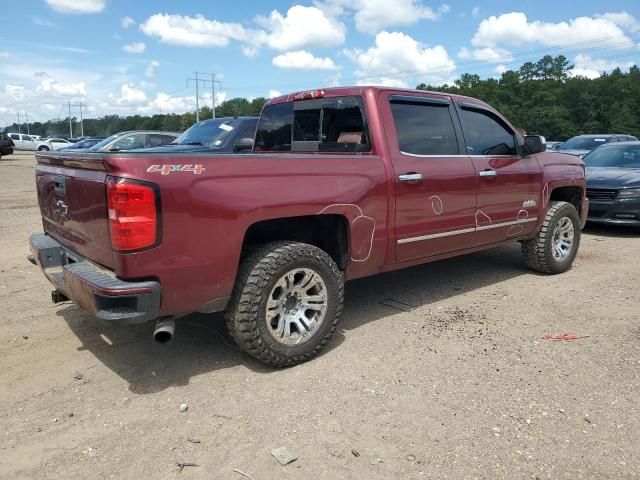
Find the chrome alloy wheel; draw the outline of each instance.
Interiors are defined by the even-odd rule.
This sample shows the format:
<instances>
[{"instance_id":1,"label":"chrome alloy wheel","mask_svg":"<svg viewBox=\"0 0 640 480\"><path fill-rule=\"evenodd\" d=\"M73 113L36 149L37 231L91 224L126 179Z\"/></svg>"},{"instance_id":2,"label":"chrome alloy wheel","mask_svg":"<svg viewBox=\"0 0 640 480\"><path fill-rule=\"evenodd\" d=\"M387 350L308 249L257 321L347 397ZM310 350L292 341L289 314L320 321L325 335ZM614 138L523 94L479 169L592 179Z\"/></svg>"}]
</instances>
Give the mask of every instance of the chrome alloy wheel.
<instances>
[{"instance_id":1,"label":"chrome alloy wheel","mask_svg":"<svg viewBox=\"0 0 640 480\"><path fill-rule=\"evenodd\" d=\"M266 317L267 329L276 341L285 345L296 345L304 343L310 339L325 319L328 299L327 288L323 279L317 271L307 268L297 268L291 270L282 276L276 283L270 293L266 305Z\"/></svg>"},{"instance_id":2,"label":"chrome alloy wheel","mask_svg":"<svg viewBox=\"0 0 640 480\"><path fill-rule=\"evenodd\" d=\"M575 234L573 222L567 217L563 217L558 220L553 233L553 256L556 261L564 261L571 253Z\"/></svg>"}]
</instances>

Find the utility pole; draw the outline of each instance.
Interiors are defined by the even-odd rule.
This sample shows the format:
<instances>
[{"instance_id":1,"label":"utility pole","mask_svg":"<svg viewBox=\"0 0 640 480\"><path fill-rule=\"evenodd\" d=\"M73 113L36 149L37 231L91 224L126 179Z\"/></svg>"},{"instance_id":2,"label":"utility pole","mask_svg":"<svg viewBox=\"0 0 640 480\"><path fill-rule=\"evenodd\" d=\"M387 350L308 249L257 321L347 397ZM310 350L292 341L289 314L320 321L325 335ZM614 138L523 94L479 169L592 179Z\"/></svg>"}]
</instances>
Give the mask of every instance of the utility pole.
<instances>
[{"instance_id":1,"label":"utility pole","mask_svg":"<svg viewBox=\"0 0 640 480\"><path fill-rule=\"evenodd\" d=\"M28 114L26 111L24 115L25 117L27 129L27 134L30 135L29 118Z\"/></svg>"},{"instance_id":2,"label":"utility pole","mask_svg":"<svg viewBox=\"0 0 640 480\"><path fill-rule=\"evenodd\" d=\"M71 110L71 102L68 102L69 121L70 136L69 139L71 140L73 137L72 125Z\"/></svg>"},{"instance_id":3,"label":"utility pole","mask_svg":"<svg viewBox=\"0 0 640 480\"><path fill-rule=\"evenodd\" d=\"M199 83L202 82L205 87L207 83L211 83L212 93L212 118L216 118L215 115L215 87L216 83L221 87L221 83L219 80L215 80L215 73L210 73L210 74L199 72L194 72L195 78L187 78L187 87L190 81L195 81L196 87L196 122L199 122ZM199 75L211 75L211 80L201 78Z\"/></svg>"},{"instance_id":4,"label":"utility pole","mask_svg":"<svg viewBox=\"0 0 640 480\"><path fill-rule=\"evenodd\" d=\"M81 136L84 136L83 121L83 109L87 106L81 102L75 103L67 102L66 106L68 107L69 117L69 123L70 139L73 138L72 124L71 107L75 107L79 108L80 115Z\"/></svg>"},{"instance_id":5,"label":"utility pole","mask_svg":"<svg viewBox=\"0 0 640 480\"><path fill-rule=\"evenodd\" d=\"M17 115L18 119L18 128L19 132L17 133L21 134L21 125L20 118L20 114L18 111Z\"/></svg>"}]
</instances>

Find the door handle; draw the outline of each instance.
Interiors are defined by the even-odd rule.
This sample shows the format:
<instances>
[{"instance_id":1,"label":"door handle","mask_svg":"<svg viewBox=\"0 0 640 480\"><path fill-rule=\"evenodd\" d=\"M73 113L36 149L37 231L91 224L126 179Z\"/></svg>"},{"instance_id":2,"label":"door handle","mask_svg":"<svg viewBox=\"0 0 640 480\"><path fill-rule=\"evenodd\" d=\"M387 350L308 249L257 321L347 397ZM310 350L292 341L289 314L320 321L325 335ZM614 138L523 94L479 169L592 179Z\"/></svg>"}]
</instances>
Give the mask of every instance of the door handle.
<instances>
[{"instance_id":1,"label":"door handle","mask_svg":"<svg viewBox=\"0 0 640 480\"><path fill-rule=\"evenodd\" d=\"M480 171L479 174L482 177L493 177L497 176L497 172L494 170L482 170L484 171Z\"/></svg>"},{"instance_id":2,"label":"door handle","mask_svg":"<svg viewBox=\"0 0 640 480\"><path fill-rule=\"evenodd\" d=\"M410 173L399 175L399 180L403 182L418 182L422 180L423 179L423 175L419 173L410 172L412 173Z\"/></svg>"}]
</instances>

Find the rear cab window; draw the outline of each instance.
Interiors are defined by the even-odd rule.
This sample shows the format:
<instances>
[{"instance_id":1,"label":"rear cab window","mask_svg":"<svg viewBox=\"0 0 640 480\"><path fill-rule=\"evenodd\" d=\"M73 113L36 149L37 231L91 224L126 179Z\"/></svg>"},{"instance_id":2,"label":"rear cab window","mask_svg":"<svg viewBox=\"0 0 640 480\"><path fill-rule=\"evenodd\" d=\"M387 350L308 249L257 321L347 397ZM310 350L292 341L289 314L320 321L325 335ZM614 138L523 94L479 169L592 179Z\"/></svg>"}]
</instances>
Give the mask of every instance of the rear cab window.
<instances>
[{"instance_id":1,"label":"rear cab window","mask_svg":"<svg viewBox=\"0 0 640 480\"><path fill-rule=\"evenodd\" d=\"M371 148L362 98L358 96L345 96L295 101L265 106L257 128L254 151L336 152L369 152Z\"/></svg>"},{"instance_id":2,"label":"rear cab window","mask_svg":"<svg viewBox=\"0 0 640 480\"><path fill-rule=\"evenodd\" d=\"M398 138L400 152L404 154L423 156L436 156L459 155L458 140L450 110L450 105L447 100L433 99L425 97L408 97L395 95L390 97L391 110Z\"/></svg>"}]
</instances>

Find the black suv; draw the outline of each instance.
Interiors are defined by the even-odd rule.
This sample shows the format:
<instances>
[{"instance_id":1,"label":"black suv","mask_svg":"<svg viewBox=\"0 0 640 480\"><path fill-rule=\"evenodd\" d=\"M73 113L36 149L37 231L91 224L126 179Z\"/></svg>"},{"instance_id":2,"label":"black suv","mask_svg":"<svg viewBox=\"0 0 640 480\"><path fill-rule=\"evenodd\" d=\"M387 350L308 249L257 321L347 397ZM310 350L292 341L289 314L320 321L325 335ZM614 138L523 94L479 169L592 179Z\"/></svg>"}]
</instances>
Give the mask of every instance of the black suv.
<instances>
[{"instance_id":1,"label":"black suv","mask_svg":"<svg viewBox=\"0 0 640 480\"><path fill-rule=\"evenodd\" d=\"M0 157L3 156L10 155L13 153L14 143L10 137L4 132L0 132Z\"/></svg>"}]
</instances>

